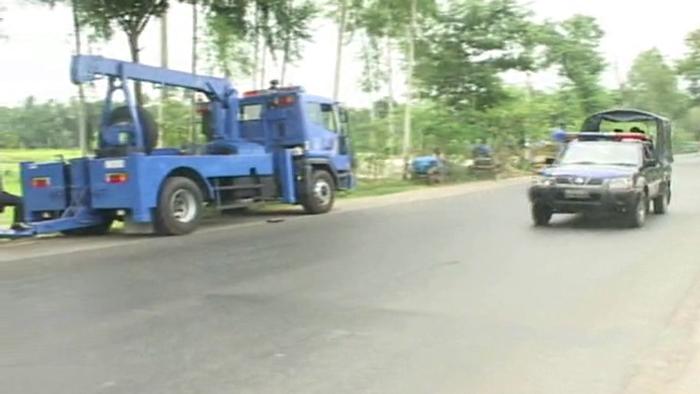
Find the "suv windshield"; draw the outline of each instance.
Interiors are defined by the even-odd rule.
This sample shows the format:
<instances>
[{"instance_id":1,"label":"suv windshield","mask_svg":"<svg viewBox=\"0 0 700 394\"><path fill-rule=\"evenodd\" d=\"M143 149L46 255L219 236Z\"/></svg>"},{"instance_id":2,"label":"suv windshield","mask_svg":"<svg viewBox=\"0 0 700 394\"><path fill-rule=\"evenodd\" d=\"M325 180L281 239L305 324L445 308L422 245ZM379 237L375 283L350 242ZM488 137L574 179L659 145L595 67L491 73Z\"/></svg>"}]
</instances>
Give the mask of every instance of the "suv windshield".
<instances>
[{"instance_id":1,"label":"suv windshield","mask_svg":"<svg viewBox=\"0 0 700 394\"><path fill-rule=\"evenodd\" d=\"M600 165L622 165L637 166L641 164L643 159L641 147L638 143L615 142L605 141L597 141L593 142L581 142L569 144L558 160L558 164L562 165L571 164Z\"/></svg>"}]
</instances>

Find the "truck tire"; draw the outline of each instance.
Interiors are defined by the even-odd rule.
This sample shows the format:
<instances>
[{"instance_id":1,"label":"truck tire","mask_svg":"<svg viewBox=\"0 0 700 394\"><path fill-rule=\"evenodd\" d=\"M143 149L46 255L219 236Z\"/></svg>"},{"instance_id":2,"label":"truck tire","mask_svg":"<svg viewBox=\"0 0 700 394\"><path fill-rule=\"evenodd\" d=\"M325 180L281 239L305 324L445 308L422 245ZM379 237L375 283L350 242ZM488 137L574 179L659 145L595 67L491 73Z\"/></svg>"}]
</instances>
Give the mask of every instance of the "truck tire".
<instances>
[{"instance_id":1,"label":"truck tire","mask_svg":"<svg viewBox=\"0 0 700 394\"><path fill-rule=\"evenodd\" d=\"M307 214L321 214L329 212L333 207L335 199L335 191L334 180L330 173L324 170L313 170L308 187L308 192L302 202L301 202L304 209Z\"/></svg>"},{"instance_id":2,"label":"truck tire","mask_svg":"<svg viewBox=\"0 0 700 394\"><path fill-rule=\"evenodd\" d=\"M159 235L183 235L191 233L196 230L202 217L203 211L203 194L197 183L186 177L171 177L166 179L159 193L154 222L155 232Z\"/></svg>"},{"instance_id":3,"label":"truck tire","mask_svg":"<svg viewBox=\"0 0 700 394\"><path fill-rule=\"evenodd\" d=\"M151 113L141 107L136 107L137 114L141 123L144 141L143 141L145 153L149 155L158 144L158 125ZM133 123L133 121L128 106L122 106L113 109L109 116L107 123L108 126L115 125L122 123Z\"/></svg>"},{"instance_id":4,"label":"truck tire","mask_svg":"<svg viewBox=\"0 0 700 394\"><path fill-rule=\"evenodd\" d=\"M531 213L533 224L537 227L547 226L551 220L553 213L552 209L544 204L538 203L533 203L531 207Z\"/></svg>"},{"instance_id":5,"label":"truck tire","mask_svg":"<svg viewBox=\"0 0 700 394\"><path fill-rule=\"evenodd\" d=\"M653 210L655 214L665 214L667 213L671 195L670 185L666 184L663 188L663 192L660 195L653 199Z\"/></svg>"},{"instance_id":6,"label":"truck tire","mask_svg":"<svg viewBox=\"0 0 700 394\"><path fill-rule=\"evenodd\" d=\"M632 228L641 228L645 224L647 215L649 212L649 201L648 196L644 193L639 196L632 209L629 210L626 214L626 218L628 226Z\"/></svg>"}]
</instances>

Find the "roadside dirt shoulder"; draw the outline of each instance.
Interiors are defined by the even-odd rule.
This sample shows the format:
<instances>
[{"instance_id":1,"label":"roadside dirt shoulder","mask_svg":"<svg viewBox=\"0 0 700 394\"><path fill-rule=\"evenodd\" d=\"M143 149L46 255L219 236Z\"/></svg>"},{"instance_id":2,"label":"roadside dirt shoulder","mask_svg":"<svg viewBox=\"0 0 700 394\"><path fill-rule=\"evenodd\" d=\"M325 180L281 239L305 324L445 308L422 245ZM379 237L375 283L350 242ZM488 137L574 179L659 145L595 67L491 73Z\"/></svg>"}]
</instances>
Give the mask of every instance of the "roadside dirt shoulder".
<instances>
[{"instance_id":1,"label":"roadside dirt shoulder","mask_svg":"<svg viewBox=\"0 0 700 394\"><path fill-rule=\"evenodd\" d=\"M660 336L657 344L644 355L622 394L700 394L700 274L695 279L693 286L684 300L677 308L671 318L667 327Z\"/></svg>"}]
</instances>

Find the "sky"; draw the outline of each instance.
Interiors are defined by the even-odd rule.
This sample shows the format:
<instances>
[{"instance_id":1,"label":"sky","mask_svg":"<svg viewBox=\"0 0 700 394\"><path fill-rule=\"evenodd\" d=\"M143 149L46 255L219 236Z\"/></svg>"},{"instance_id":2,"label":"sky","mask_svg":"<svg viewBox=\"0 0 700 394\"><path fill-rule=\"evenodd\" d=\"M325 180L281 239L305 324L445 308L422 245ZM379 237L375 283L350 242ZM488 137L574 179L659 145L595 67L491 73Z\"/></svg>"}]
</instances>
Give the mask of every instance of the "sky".
<instances>
[{"instance_id":1,"label":"sky","mask_svg":"<svg viewBox=\"0 0 700 394\"><path fill-rule=\"evenodd\" d=\"M61 7L52 10L46 7L31 5L25 0L0 0L0 8L5 7L2 29L9 39L0 43L0 105L16 105L31 94L41 100L54 99L63 101L75 94L75 87L69 82L69 65L72 52L72 23L69 9ZM538 19L562 20L576 13L586 14L596 17L606 33L601 47L609 61L618 67L610 67L604 78L604 84L615 87L622 79L638 52L657 46L670 59L683 56L685 49L683 42L685 35L699 25L700 2L684 0L656 0L645 2L634 0L528 0ZM336 33L334 26L327 24L315 27L315 41L307 44L303 60L289 69L286 80L292 84L303 85L308 92L331 97L332 93ZM170 53L169 68L190 71L192 15L190 7L178 4L172 8L168 16ZM355 42L346 49L340 100L351 106L366 105L371 99L358 91L358 83L362 66L358 59L359 45ZM141 38L142 63L160 65L159 42L159 23L152 20ZM95 54L128 60L129 54L125 38L118 34L110 43L93 49ZM535 75L532 81L536 86L545 88L555 86L558 78L550 73ZM241 92L252 88L251 80L232 81ZM525 83L524 75L513 74L506 77L510 83ZM405 93L398 77L394 91L399 95ZM102 89L89 93L101 96ZM273 74L266 79L279 77Z\"/></svg>"}]
</instances>

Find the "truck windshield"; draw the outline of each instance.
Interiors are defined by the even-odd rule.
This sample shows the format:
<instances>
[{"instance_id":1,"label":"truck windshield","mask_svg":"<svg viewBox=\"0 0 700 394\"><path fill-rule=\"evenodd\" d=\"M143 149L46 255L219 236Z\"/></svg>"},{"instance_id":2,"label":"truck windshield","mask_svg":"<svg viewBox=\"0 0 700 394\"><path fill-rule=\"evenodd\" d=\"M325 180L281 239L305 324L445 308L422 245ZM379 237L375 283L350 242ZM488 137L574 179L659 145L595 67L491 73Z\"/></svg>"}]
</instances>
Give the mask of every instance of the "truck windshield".
<instances>
[{"instance_id":1,"label":"truck windshield","mask_svg":"<svg viewBox=\"0 0 700 394\"><path fill-rule=\"evenodd\" d=\"M252 103L250 104L241 104L239 111L239 121L252 121L261 120L262 116L263 108L263 104Z\"/></svg>"},{"instance_id":2,"label":"truck windshield","mask_svg":"<svg viewBox=\"0 0 700 394\"><path fill-rule=\"evenodd\" d=\"M637 166L641 165L643 158L641 146L637 143L598 141L593 142L583 142L569 144L558 160L558 164L564 165L573 164L596 165L616 165Z\"/></svg>"}]
</instances>

